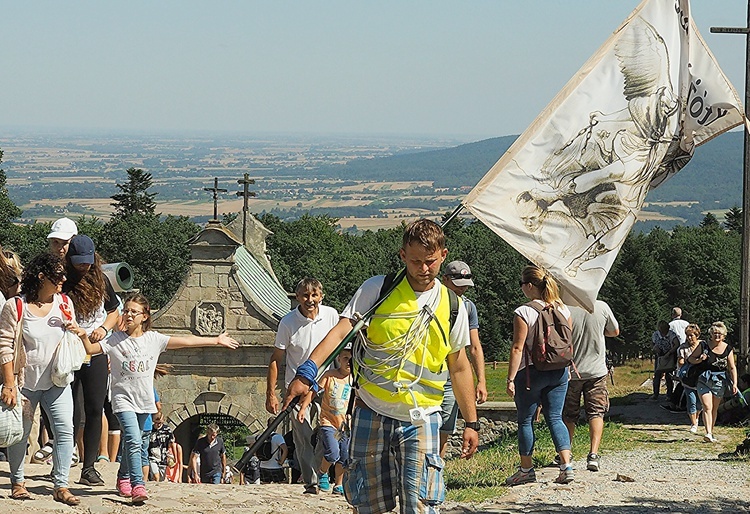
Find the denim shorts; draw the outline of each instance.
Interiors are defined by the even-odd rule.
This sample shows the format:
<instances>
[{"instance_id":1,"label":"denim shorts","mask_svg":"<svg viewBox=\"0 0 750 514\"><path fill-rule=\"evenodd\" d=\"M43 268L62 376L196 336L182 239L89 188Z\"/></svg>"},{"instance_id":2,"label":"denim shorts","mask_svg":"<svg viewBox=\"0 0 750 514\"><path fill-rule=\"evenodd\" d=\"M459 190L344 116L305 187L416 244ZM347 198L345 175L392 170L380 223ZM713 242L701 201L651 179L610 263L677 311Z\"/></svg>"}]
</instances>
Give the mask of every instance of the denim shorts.
<instances>
[{"instance_id":1,"label":"denim shorts","mask_svg":"<svg viewBox=\"0 0 750 514\"><path fill-rule=\"evenodd\" d=\"M316 455L321 455L327 461L332 464L339 463L344 466L348 465L349 442L349 437L340 437L340 431L334 427L328 426L321 426L318 432L318 439L316 451Z\"/></svg>"},{"instance_id":2,"label":"denim shorts","mask_svg":"<svg viewBox=\"0 0 750 514\"><path fill-rule=\"evenodd\" d=\"M440 428L440 432L449 434L453 434L455 431L458 413L458 406L455 400L455 396L451 385L447 384L444 390L444 397L441 406L441 414L442 424Z\"/></svg>"},{"instance_id":3,"label":"denim shorts","mask_svg":"<svg viewBox=\"0 0 750 514\"><path fill-rule=\"evenodd\" d=\"M726 372L714 372L707 370L702 373L699 377L696 386L699 395L701 396L710 392L714 396L721 398L730 394L731 394L731 386L729 381L726 376Z\"/></svg>"}]
</instances>

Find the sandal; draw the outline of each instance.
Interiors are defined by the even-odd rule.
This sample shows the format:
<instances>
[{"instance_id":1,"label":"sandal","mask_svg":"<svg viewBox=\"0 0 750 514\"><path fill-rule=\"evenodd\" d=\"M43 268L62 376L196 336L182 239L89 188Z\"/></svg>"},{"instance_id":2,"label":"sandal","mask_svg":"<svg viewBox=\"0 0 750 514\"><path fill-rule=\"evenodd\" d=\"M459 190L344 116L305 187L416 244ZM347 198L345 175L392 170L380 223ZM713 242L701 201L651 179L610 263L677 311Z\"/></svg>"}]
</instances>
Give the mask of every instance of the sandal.
<instances>
[{"instance_id":1,"label":"sandal","mask_svg":"<svg viewBox=\"0 0 750 514\"><path fill-rule=\"evenodd\" d=\"M25 486L25 483L21 483L17 484L12 484L12 490L10 497L16 500L24 500L31 499L31 496Z\"/></svg>"},{"instance_id":2,"label":"sandal","mask_svg":"<svg viewBox=\"0 0 750 514\"><path fill-rule=\"evenodd\" d=\"M31 460L32 463L39 464L46 463L48 459L50 459L53 451L53 447L50 443L46 443L44 446L34 453Z\"/></svg>"},{"instance_id":3,"label":"sandal","mask_svg":"<svg viewBox=\"0 0 750 514\"><path fill-rule=\"evenodd\" d=\"M59 488L54 490L53 497L55 501L63 503L70 506L75 506L80 504L80 499L72 494L68 488Z\"/></svg>"}]
</instances>

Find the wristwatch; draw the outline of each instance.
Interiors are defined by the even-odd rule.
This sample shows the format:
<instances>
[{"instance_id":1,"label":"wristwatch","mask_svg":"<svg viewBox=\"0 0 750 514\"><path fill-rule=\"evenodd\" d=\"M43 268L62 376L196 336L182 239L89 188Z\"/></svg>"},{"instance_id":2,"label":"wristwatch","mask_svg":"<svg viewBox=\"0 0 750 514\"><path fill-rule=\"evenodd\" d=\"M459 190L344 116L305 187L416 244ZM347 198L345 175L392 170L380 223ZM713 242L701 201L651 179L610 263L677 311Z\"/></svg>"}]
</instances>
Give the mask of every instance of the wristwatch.
<instances>
[{"instance_id":1,"label":"wristwatch","mask_svg":"<svg viewBox=\"0 0 750 514\"><path fill-rule=\"evenodd\" d=\"M475 430L473 431L479 432L481 427L480 428L480 424L477 420L472 422L465 422L465 428L469 428Z\"/></svg>"}]
</instances>

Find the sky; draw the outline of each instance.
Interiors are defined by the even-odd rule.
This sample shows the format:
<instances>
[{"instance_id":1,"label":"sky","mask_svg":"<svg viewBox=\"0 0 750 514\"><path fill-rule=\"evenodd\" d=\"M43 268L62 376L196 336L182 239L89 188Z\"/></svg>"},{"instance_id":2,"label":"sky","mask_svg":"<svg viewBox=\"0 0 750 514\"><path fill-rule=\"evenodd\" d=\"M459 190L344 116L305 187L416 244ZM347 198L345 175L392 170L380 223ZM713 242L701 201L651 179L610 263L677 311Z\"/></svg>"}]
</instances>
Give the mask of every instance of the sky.
<instances>
[{"instance_id":1,"label":"sky","mask_svg":"<svg viewBox=\"0 0 750 514\"><path fill-rule=\"evenodd\" d=\"M222 1L218 0L34 1L0 0L0 130L118 131L145 133L335 134L444 136L472 140L521 133L560 89L640 2L636 0L392 0ZM746 0L694 0L691 4L693 18L712 52L742 97L744 89L745 39L742 35L710 34L710 26L746 26Z\"/></svg>"}]
</instances>

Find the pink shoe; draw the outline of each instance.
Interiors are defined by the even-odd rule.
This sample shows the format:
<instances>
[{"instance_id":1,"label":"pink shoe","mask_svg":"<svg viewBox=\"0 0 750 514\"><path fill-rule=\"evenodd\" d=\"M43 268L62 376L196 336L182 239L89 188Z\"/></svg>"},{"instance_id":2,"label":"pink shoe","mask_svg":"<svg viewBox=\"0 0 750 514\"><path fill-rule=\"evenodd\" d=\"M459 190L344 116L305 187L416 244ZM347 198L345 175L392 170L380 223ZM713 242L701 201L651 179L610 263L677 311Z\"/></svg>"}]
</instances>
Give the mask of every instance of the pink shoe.
<instances>
[{"instance_id":1,"label":"pink shoe","mask_svg":"<svg viewBox=\"0 0 750 514\"><path fill-rule=\"evenodd\" d=\"M132 503L142 503L148 500L148 495L146 490L145 485L139 484L132 488Z\"/></svg>"},{"instance_id":2,"label":"pink shoe","mask_svg":"<svg viewBox=\"0 0 750 514\"><path fill-rule=\"evenodd\" d=\"M117 478L117 488L119 496L126 497L131 497L133 489L131 485L130 480L126 478Z\"/></svg>"}]
</instances>

